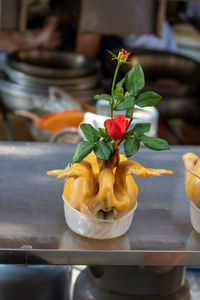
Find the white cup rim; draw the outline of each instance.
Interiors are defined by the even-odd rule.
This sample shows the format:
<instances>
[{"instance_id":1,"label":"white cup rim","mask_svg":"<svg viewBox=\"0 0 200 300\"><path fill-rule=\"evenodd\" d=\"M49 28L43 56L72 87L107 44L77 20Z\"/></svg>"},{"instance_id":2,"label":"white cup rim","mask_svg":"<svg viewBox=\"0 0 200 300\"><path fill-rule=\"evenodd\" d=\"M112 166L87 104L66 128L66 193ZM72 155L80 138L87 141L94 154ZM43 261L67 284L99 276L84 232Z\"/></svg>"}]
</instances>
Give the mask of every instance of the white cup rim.
<instances>
[{"instance_id":1,"label":"white cup rim","mask_svg":"<svg viewBox=\"0 0 200 300\"><path fill-rule=\"evenodd\" d=\"M98 219L94 217L88 217L88 216L84 214L72 207L64 197L62 194L62 198L65 204L78 215L80 215L80 217L83 217L91 219L95 221L97 221L103 223L109 224L110 223L114 223L112 222L122 220L126 218L127 218L132 214L134 213L137 208L138 204L136 199L136 202L134 208L128 212L128 213L121 217L117 219L109 220L104 220Z\"/></svg>"},{"instance_id":2,"label":"white cup rim","mask_svg":"<svg viewBox=\"0 0 200 300\"><path fill-rule=\"evenodd\" d=\"M200 208L198 208L190 199L190 205L200 213Z\"/></svg>"}]
</instances>

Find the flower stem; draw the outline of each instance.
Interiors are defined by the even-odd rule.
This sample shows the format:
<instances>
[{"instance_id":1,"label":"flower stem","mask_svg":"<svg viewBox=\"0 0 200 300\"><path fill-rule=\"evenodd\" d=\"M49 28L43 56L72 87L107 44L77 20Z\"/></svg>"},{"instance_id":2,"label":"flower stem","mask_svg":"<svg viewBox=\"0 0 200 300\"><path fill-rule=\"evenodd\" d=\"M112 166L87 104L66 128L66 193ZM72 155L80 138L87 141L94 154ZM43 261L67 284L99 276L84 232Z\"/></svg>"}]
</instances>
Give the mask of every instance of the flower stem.
<instances>
[{"instance_id":1,"label":"flower stem","mask_svg":"<svg viewBox=\"0 0 200 300\"><path fill-rule=\"evenodd\" d=\"M118 71L121 64L122 63L118 61L115 71L112 84L112 89L111 93L112 97L114 93L115 84L117 76Z\"/></svg>"},{"instance_id":2,"label":"flower stem","mask_svg":"<svg viewBox=\"0 0 200 300\"><path fill-rule=\"evenodd\" d=\"M127 131L131 124L133 120L133 116L132 116L129 121L128 127L127 127L126 131Z\"/></svg>"},{"instance_id":3,"label":"flower stem","mask_svg":"<svg viewBox=\"0 0 200 300\"><path fill-rule=\"evenodd\" d=\"M121 64L121 63L122 62L118 61L115 71L112 83L112 88L111 93L112 97L114 94L115 84L119 68ZM113 112L114 108L113 110L114 106L113 108L114 104L114 100L112 100L111 107L111 118L113 118Z\"/></svg>"},{"instance_id":4,"label":"flower stem","mask_svg":"<svg viewBox=\"0 0 200 300\"><path fill-rule=\"evenodd\" d=\"M123 142L124 138L120 139L117 145L118 146Z\"/></svg>"}]
</instances>

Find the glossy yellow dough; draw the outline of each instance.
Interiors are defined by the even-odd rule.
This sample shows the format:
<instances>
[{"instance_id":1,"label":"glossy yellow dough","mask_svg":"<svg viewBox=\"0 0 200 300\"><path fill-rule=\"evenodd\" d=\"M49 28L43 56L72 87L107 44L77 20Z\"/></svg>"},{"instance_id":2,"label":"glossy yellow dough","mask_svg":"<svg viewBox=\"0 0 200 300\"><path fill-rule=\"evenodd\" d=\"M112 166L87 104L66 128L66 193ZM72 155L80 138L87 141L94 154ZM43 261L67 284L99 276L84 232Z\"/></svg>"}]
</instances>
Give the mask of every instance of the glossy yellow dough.
<instances>
[{"instance_id":1,"label":"glossy yellow dough","mask_svg":"<svg viewBox=\"0 0 200 300\"><path fill-rule=\"evenodd\" d=\"M192 201L196 206L200 208L200 159L198 156L193 153L187 153L183 155L183 159L185 167L185 188L186 194L190 201Z\"/></svg>"},{"instance_id":2,"label":"glossy yellow dough","mask_svg":"<svg viewBox=\"0 0 200 300\"><path fill-rule=\"evenodd\" d=\"M59 178L66 178L63 193L64 200L68 202L72 207L84 214L100 219L114 219L122 216L135 207L138 193L138 188L131 174L137 175L139 177L169 175L174 172L161 169L149 169L144 167L135 161L127 160L124 155L119 155L117 148L109 161L98 160L94 153L89 154L87 157L80 162L68 166L63 170L55 170L47 172L48 175L56 176Z\"/></svg>"}]
</instances>

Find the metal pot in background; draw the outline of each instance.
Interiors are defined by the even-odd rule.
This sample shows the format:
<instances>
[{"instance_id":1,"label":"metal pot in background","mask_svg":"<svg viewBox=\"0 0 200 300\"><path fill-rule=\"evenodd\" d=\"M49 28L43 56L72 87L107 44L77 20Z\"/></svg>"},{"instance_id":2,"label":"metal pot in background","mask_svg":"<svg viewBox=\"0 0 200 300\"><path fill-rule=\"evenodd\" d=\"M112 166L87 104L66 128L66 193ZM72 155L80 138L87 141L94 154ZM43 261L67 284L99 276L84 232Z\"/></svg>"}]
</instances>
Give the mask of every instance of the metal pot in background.
<instances>
[{"instance_id":1,"label":"metal pot in background","mask_svg":"<svg viewBox=\"0 0 200 300\"><path fill-rule=\"evenodd\" d=\"M1 99L6 108L12 111L17 109L28 110L33 110L37 108L34 100L37 96L40 103L42 107L48 100L49 96L49 88L41 89L30 87L25 87L20 85L13 82L2 72L0 72L0 85ZM68 92L67 93L71 95L76 101L80 101L82 103L88 104L94 102L93 98L95 94L101 93L101 88L93 88L89 90L79 90L81 91L76 90ZM63 88L61 89L66 91Z\"/></svg>"},{"instance_id":2,"label":"metal pot in background","mask_svg":"<svg viewBox=\"0 0 200 300\"><path fill-rule=\"evenodd\" d=\"M48 96L48 89L51 87L60 87L69 94L76 100L85 103L93 103L93 96L101 91L101 79L98 65L96 60L77 53L52 51L36 50L28 50L26 51L20 51L8 54L4 68L4 72L0 72L0 88L4 105L11 110L20 109L27 110L31 110L35 109L33 96L41 97L43 102L47 100L43 99Z\"/></svg>"},{"instance_id":3,"label":"metal pot in background","mask_svg":"<svg viewBox=\"0 0 200 300\"><path fill-rule=\"evenodd\" d=\"M7 59L7 64L14 69L23 73L29 75L47 78L70 78L68 79L84 77L89 74L96 72L97 68L97 62L95 59L86 57L84 55L71 52L52 51L44 50L22 50L24 51L19 51L8 54Z\"/></svg>"},{"instance_id":4,"label":"metal pot in background","mask_svg":"<svg viewBox=\"0 0 200 300\"><path fill-rule=\"evenodd\" d=\"M7 64L5 64L4 69L5 72L10 79L14 82L24 87L29 87L36 88L42 90L43 90L47 87L52 86L57 86L62 87L67 91L82 90L86 90L95 87L99 82L99 74L97 73L90 74L86 76L82 77L74 78L49 78L41 76L42 72L41 71L40 77L27 74L23 72L17 70L13 68Z\"/></svg>"},{"instance_id":5,"label":"metal pot in background","mask_svg":"<svg viewBox=\"0 0 200 300\"><path fill-rule=\"evenodd\" d=\"M12 111L17 109L30 110L34 109L34 104L33 95L37 96L47 96L47 92L45 90L41 91L37 89L23 87L9 80L9 78L2 72L0 72L0 83L1 99L6 108Z\"/></svg>"},{"instance_id":6,"label":"metal pot in background","mask_svg":"<svg viewBox=\"0 0 200 300\"><path fill-rule=\"evenodd\" d=\"M92 59L80 54L70 52L35 50L27 50L25 51L20 51L8 54L4 69L9 78L14 82L24 86L28 86L43 89L48 86L61 86L68 90L82 90L89 89L98 85L100 79L96 60Z\"/></svg>"}]
</instances>

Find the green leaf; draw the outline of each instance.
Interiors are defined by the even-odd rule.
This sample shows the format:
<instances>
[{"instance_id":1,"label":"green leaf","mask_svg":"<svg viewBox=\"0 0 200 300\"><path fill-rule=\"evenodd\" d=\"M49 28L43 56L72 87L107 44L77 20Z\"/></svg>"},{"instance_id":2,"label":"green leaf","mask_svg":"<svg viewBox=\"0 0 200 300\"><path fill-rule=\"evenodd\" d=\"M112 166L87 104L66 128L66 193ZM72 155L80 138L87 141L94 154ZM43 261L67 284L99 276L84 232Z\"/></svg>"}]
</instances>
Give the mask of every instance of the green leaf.
<instances>
[{"instance_id":1,"label":"green leaf","mask_svg":"<svg viewBox=\"0 0 200 300\"><path fill-rule=\"evenodd\" d=\"M80 161L88 155L93 149L95 144L93 143L95 142L87 141L81 141L77 146L73 155L71 159L71 163L76 163Z\"/></svg>"},{"instance_id":2,"label":"green leaf","mask_svg":"<svg viewBox=\"0 0 200 300\"><path fill-rule=\"evenodd\" d=\"M133 134L139 137L144 134L144 133L149 131L151 126L151 124L149 123L139 123L135 124L135 125L133 129Z\"/></svg>"},{"instance_id":3,"label":"green leaf","mask_svg":"<svg viewBox=\"0 0 200 300\"><path fill-rule=\"evenodd\" d=\"M136 63L130 71L126 74L125 79L125 84L126 88L130 94L136 96L143 88L145 83L143 70L142 69L139 63Z\"/></svg>"},{"instance_id":4,"label":"green leaf","mask_svg":"<svg viewBox=\"0 0 200 300\"><path fill-rule=\"evenodd\" d=\"M112 56L112 59L117 59L117 57L114 53L109 50L106 51Z\"/></svg>"},{"instance_id":5,"label":"green leaf","mask_svg":"<svg viewBox=\"0 0 200 300\"><path fill-rule=\"evenodd\" d=\"M114 100L114 107L122 102L123 98L122 96L113 96ZM120 98L115 98L115 97L119 97Z\"/></svg>"},{"instance_id":6,"label":"green leaf","mask_svg":"<svg viewBox=\"0 0 200 300\"><path fill-rule=\"evenodd\" d=\"M140 94L138 98L137 99L136 104L141 107L152 106L156 105L161 99L161 96L158 94L154 92L145 92L141 94Z\"/></svg>"},{"instance_id":7,"label":"green leaf","mask_svg":"<svg viewBox=\"0 0 200 300\"><path fill-rule=\"evenodd\" d=\"M125 82L125 78L123 78L123 79L119 81L116 85L116 87L122 87Z\"/></svg>"},{"instance_id":8,"label":"green leaf","mask_svg":"<svg viewBox=\"0 0 200 300\"><path fill-rule=\"evenodd\" d=\"M124 92L123 87L116 87L114 91L114 95L123 96L124 94Z\"/></svg>"},{"instance_id":9,"label":"green leaf","mask_svg":"<svg viewBox=\"0 0 200 300\"><path fill-rule=\"evenodd\" d=\"M114 110L119 111L125 110L134 106L134 100L135 98L131 96L126 96L125 98L124 96L124 101L119 104L115 106Z\"/></svg>"},{"instance_id":10,"label":"green leaf","mask_svg":"<svg viewBox=\"0 0 200 300\"><path fill-rule=\"evenodd\" d=\"M135 123L134 129L133 127L130 131L126 132L124 136L125 138L129 138L129 137L134 135L135 136L139 138L146 132L148 132L150 130L151 124L149 123L137 123L136 125Z\"/></svg>"},{"instance_id":11,"label":"green leaf","mask_svg":"<svg viewBox=\"0 0 200 300\"><path fill-rule=\"evenodd\" d=\"M109 100L113 98L108 94L102 94L100 95L96 95L95 94L94 99L99 100L97 99L102 99L107 101L111 101Z\"/></svg>"},{"instance_id":12,"label":"green leaf","mask_svg":"<svg viewBox=\"0 0 200 300\"><path fill-rule=\"evenodd\" d=\"M113 154L113 147L111 143L106 141L107 140L104 140L108 143L107 144Z\"/></svg>"},{"instance_id":13,"label":"green leaf","mask_svg":"<svg viewBox=\"0 0 200 300\"><path fill-rule=\"evenodd\" d=\"M123 96L118 95L114 95L113 98L114 100L118 101L122 101L123 97Z\"/></svg>"},{"instance_id":14,"label":"green leaf","mask_svg":"<svg viewBox=\"0 0 200 300\"><path fill-rule=\"evenodd\" d=\"M80 125L80 127L84 134L86 138L90 141L98 141L101 137L100 133L91 125L87 123L84 123Z\"/></svg>"},{"instance_id":15,"label":"green leaf","mask_svg":"<svg viewBox=\"0 0 200 300\"><path fill-rule=\"evenodd\" d=\"M107 132L105 128L98 128L100 134L103 138L107 138L108 136Z\"/></svg>"},{"instance_id":16,"label":"green leaf","mask_svg":"<svg viewBox=\"0 0 200 300\"><path fill-rule=\"evenodd\" d=\"M95 145L94 151L97 157L103 160L108 160L111 154L111 149L110 145L107 144L110 142L107 142L103 140L98 142Z\"/></svg>"},{"instance_id":17,"label":"green leaf","mask_svg":"<svg viewBox=\"0 0 200 300\"><path fill-rule=\"evenodd\" d=\"M140 147L140 140L136 137L130 137L132 138L128 138L124 144L124 150L127 157L129 157L137 153Z\"/></svg>"},{"instance_id":18,"label":"green leaf","mask_svg":"<svg viewBox=\"0 0 200 300\"><path fill-rule=\"evenodd\" d=\"M133 116L134 108L135 107L130 107L132 108L127 109L126 113L126 117L131 118Z\"/></svg>"},{"instance_id":19,"label":"green leaf","mask_svg":"<svg viewBox=\"0 0 200 300\"><path fill-rule=\"evenodd\" d=\"M169 150L170 148L167 142L164 140L160 138L151 137L144 135L143 136L142 134L141 139L145 146L151 149L152 150L162 151L163 150Z\"/></svg>"}]
</instances>

